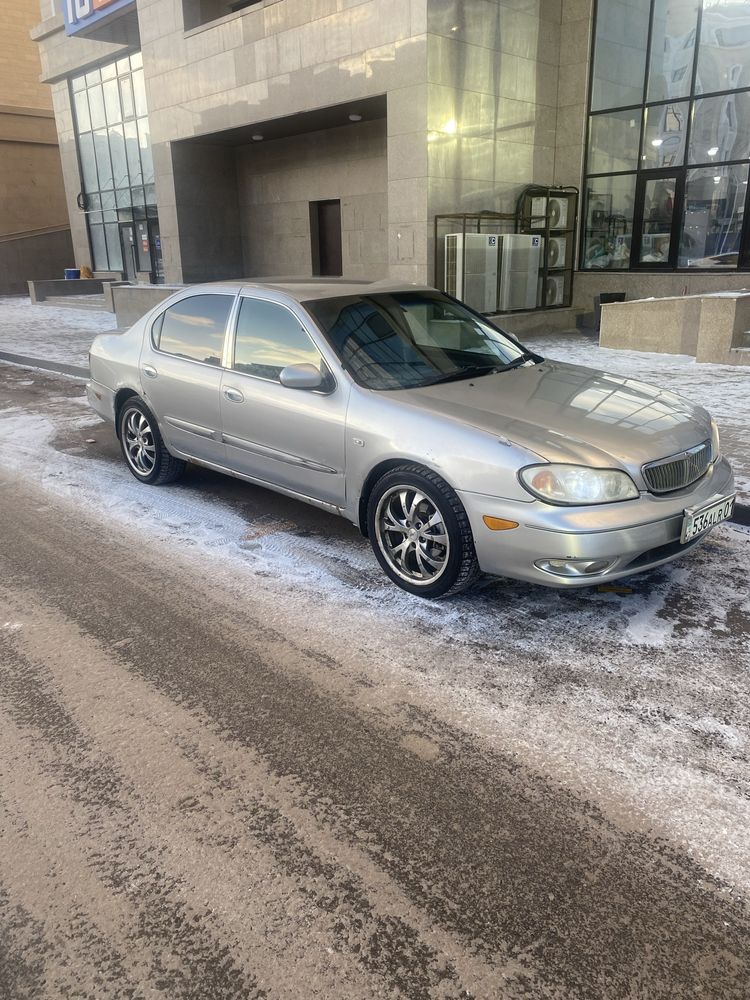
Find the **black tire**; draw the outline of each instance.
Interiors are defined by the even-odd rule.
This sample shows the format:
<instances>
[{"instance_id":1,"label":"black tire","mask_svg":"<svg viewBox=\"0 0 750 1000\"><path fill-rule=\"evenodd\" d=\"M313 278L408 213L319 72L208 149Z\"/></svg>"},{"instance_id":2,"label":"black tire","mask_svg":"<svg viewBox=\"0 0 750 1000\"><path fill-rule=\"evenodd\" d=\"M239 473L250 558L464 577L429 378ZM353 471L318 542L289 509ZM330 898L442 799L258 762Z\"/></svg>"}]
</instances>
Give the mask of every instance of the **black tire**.
<instances>
[{"instance_id":1,"label":"black tire","mask_svg":"<svg viewBox=\"0 0 750 1000\"><path fill-rule=\"evenodd\" d=\"M419 465L411 464L388 471L375 485L368 500L367 519L368 534L374 553L386 575L401 588L411 594L430 599L452 596L468 588L480 575L470 524L464 508L454 490L435 473ZM432 567L434 575L419 582L413 574ZM428 514L432 508L439 517L437 524L431 528L434 514L424 524L418 519ZM410 547L401 554L401 571L398 567L398 556L393 556L394 546L402 537L404 543L395 545L395 549ZM397 517L400 526L394 526L393 509L404 511L405 518ZM408 509L414 510L416 520L408 521ZM416 494L421 494L426 502L416 502ZM437 540L447 536L447 544L443 545Z\"/></svg>"},{"instance_id":2,"label":"black tire","mask_svg":"<svg viewBox=\"0 0 750 1000\"><path fill-rule=\"evenodd\" d=\"M163 442L156 419L143 401L137 397L130 397L122 406L118 419L118 429L121 449L128 468L138 481L150 485L162 485L173 482L181 477L186 467L186 462L171 455Z\"/></svg>"}]
</instances>

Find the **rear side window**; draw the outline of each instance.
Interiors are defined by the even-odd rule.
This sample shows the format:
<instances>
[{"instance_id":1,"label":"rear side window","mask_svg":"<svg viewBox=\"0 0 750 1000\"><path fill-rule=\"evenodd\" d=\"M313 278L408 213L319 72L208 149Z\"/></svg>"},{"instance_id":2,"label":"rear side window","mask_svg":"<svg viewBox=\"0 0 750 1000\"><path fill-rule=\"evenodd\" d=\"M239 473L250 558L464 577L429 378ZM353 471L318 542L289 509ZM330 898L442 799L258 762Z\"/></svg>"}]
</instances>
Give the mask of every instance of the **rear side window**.
<instances>
[{"instance_id":1,"label":"rear side window","mask_svg":"<svg viewBox=\"0 0 750 1000\"><path fill-rule=\"evenodd\" d=\"M288 365L307 363L321 369L321 356L300 322L288 309L272 302L246 297L241 300L236 333L234 365L235 370L258 377L278 381L280 372Z\"/></svg>"},{"instance_id":2,"label":"rear side window","mask_svg":"<svg viewBox=\"0 0 750 1000\"><path fill-rule=\"evenodd\" d=\"M221 294L199 294L181 300L166 310L155 322L152 331L155 346L161 351L204 363L220 366L228 317L234 300L234 296Z\"/></svg>"}]
</instances>

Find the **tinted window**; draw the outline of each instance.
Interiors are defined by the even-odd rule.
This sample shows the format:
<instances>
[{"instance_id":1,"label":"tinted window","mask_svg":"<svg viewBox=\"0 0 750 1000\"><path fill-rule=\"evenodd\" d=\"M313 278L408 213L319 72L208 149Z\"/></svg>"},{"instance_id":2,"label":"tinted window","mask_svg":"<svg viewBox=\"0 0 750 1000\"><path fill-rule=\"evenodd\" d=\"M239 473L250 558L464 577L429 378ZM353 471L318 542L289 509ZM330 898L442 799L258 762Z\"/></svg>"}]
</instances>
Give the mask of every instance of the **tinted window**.
<instances>
[{"instance_id":1,"label":"tinted window","mask_svg":"<svg viewBox=\"0 0 750 1000\"><path fill-rule=\"evenodd\" d=\"M245 297L241 302L236 335L234 368L239 371L262 378L277 380L282 369L289 365L307 363L321 369L321 356L298 320L288 309L271 302Z\"/></svg>"},{"instance_id":2,"label":"tinted window","mask_svg":"<svg viewBox=\"0 0 750 1000\"><path fill-rule=\"evenodd\" d=\"M189 297L168 308L154 326L154 335L160 350L183 357L215 365L220 365L223 348L226 323L233 301L233 296L220 294L205 294Z\"/></svg>"}]
</instances>

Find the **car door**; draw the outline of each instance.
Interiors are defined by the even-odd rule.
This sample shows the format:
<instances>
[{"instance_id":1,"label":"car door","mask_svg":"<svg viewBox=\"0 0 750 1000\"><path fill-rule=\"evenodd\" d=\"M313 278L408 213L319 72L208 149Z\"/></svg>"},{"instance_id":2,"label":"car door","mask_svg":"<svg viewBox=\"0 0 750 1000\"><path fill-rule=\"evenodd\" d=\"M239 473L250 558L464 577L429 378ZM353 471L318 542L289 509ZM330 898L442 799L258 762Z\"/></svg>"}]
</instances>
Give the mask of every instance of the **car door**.
<instances>
[{"instance_id":1,"label":"car door","mask_svg":"<svg viewBox=\"0 0 750 1000\"><path fill-rule=\"evenodd\" d=\"M242 293L227 367L222 378L221 409L223 435L229 468L264 482L337 506L345 503L344 451L345 445L345 420L349 389L348 383L337 383L329 373L318 347L300 317L289 307L258 294ZM327 385L317 390L291 388L281 384L279 374L287 365L311 363L327 374Z\"/></svg>"},{"instance_id":2,"label":"car door","mask_svg":"<svg viewBox=\"0 0 750 1000\"><path fill-rule=\"evenodd\" d=\"M229 316L237 296L226 292L201 291L181 298L156 317L145 339L140 361L142 392L147 403L156 416L168 447L182 455L217 464L224 465L225 451L221 438L221 410L220 401L223 353Z\"/></svg>"}]
</instances>

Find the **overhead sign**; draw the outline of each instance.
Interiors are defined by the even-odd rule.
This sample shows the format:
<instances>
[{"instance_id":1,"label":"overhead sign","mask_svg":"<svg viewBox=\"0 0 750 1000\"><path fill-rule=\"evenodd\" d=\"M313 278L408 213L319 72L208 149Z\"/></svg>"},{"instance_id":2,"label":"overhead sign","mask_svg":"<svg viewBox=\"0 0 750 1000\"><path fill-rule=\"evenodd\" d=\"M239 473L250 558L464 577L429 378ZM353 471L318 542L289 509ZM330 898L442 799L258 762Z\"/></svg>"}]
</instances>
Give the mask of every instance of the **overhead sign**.
<instances>
[{"instance_id":1,"label":"overhead sign","mask_svg":"<svg viewBox=\"0 0 750 1000\"><path fill-rule=\"evenodd\" d=\"M115 18L128 10L135 9L135 0L62 0L66 35L85 34L89 28Z\"/></svg>"}]
</instances>

